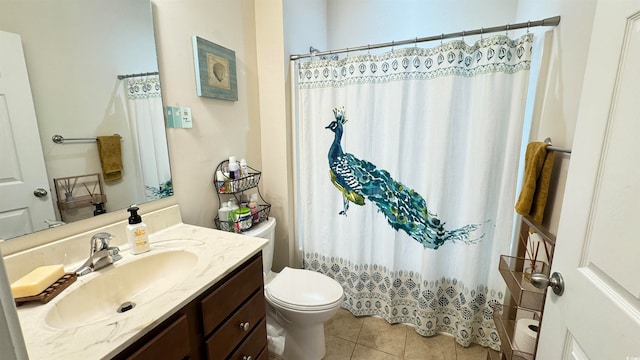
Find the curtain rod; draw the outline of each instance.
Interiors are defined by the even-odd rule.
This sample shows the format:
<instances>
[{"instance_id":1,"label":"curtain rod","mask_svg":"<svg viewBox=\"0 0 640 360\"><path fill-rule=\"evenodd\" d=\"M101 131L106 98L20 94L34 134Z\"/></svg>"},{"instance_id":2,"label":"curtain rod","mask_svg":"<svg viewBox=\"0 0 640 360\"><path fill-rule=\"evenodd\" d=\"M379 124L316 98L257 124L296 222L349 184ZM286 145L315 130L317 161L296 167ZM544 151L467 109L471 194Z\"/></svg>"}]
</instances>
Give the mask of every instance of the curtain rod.
<instances>
[{"instance_id":1,"label":"curtain rod","mask_svg":"<svg viewBox=\"0 0 640 360\"><path fill-rule=\"evenodd\" d=\"M457 32L419 38L381 43L355 47L304 54L291 55L289 60L296 60L316 56L330 55L347 52L366 50L424 42L475 35L480 35L489 33L543 26L557 26L560 22L561 16L556 16L541 20L524 22L493 27Z\"/></svg>"},{"instance_id":2,"label":"curtain rod","mask_svg":"<svg viewBox=\"0 0 640 360\"><path fill-rule=\"evenodd\" d=\"M126 78L139 77L153 75L157 75L160 73L158 72L148 72L144 73L138 73L121 75L117 75L117 78L121 80Z\"/></svg>"}]
</instances>

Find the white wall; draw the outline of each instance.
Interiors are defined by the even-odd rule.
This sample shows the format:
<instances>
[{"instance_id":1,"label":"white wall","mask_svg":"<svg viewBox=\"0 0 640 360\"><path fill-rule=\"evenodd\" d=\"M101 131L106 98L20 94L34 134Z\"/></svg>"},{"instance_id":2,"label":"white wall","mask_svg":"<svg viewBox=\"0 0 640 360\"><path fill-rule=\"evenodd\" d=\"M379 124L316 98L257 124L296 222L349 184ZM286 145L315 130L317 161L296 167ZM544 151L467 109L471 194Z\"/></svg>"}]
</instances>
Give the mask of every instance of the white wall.
<instances>
[{"instance_id":1,"label":"white wall","mask_svg":"<svg viewBox=\"0 0 640 360\"><path fill-rule=\"evenodd\" d=\"M327 23L328 34L327 39L329 47L337 49L379 43L410 39L447 33L506 24L512 22L516 12L517 2L512 0L485 0L481 1L465 0L339 0L328 0Z\"/></svg>"},{"instance_id":2,"label":"white wall","mask_svg":"<svg viewBox=\"0 0 640 360\"><path fill-rule=\"evenodd\" d=\"M256 60L256 35L254 11L254 0L233 1L229 0L212 1L200 0L185 1L165 0L152 0L155 32L164 101L166 105L175 105L192 107L193 129L167 129L171 166L175 192L185 223L212 228L218 207L218 201L212 182L216 165L234 154L238 159L245 158L249 165L260 170L262 166L258 93L258 78ZM236 56L238 101L229 101L197 96L192 45L193 34L234 51ZM262 176L279 176L264 171Z\"/></svg>"},{"instance_id":3,"label":"white wall","mask_svg":"<svg viewBox=\"0 0 640 360\"><path fill-rule=\"evenodd\" d=\"M327 0L307 0L303 1L295 0L282 0L283 8L284 48L287 62L286 67L288 67L289 54L305 54L309 52L310 45L319 50L328 50L327 45L327 38L328 34L327 29L328 13Z\"/></svg>"},{"instance_id":4,"label":"white wall","mask_svg":"<svg viewBox=\"0 0 640 360\"><path fill-rule=\"evenodd\" d=\"M282 66L284 61L283 28L283 9L281 0L263 0L256 2L256 44L258 59L260 110L260 116L262 140L262 155L264 175L264 193L271 203L272 207L270 215L277 219L275 235L274 262L271 268L277 271L291 263L291 254L289 241L293 224L293 204L292 199L289 195L293 187L292 178L291 142L288 136L290 129L286 114L285 87L285 70Z\"/></svg>"}]
</instances>

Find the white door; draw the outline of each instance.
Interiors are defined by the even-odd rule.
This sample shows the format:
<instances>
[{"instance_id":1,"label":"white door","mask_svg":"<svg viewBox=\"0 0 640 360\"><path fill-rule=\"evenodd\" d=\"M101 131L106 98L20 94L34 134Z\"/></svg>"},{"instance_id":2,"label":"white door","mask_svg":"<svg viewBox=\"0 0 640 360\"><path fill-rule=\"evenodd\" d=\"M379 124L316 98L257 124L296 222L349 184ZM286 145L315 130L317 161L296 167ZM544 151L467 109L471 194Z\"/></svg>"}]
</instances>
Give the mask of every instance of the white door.
<instances>
[{"instance_id":1,"label":"white door","mask_svg":"<svg viewBox=\"0 0 640 360\"><path fill-rule=\"evenodd\" d=\"M46 228L45 219L55 220L53 208L36 118L20 37L16 34L0 31L0 178L0 239L6 239ZM38 198L34 192L38 189L46 190L46 196L41 190Z\"/></svg>"},{"instance_id":2,"label":"white door","mask_svg":"<svg viewBox=\"0 0 640 360\"><path fill-rule=\"evenodd\" d=\"M640 0L618 1L600 0L597 5L582 96L559 227L552 271L561 273L565 282L565 293L559 297L549 290L543 316L537 358L542 360L569 359L611 360L640 359L640 231L637 226L640 222L640 92Z\"/></svg>"}]
</instances>

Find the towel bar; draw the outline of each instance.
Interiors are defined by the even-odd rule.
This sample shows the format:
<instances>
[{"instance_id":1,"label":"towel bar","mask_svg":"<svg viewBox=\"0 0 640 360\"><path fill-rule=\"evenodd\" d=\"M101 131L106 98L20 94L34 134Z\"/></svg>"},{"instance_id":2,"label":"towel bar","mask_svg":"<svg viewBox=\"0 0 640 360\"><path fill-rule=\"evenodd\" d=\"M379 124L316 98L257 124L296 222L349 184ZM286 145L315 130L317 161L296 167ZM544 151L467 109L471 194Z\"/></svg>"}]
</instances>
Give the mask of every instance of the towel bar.
<instances>
[{"instance_id":1,"label":"towel bar","mask_svg":"<svg viewBox=\"0 0 640 360\"><path fill-rule=\"evenodd\" d=\"M62 136L57 134L52 136L52 141L57 144L62 144L66 142L64 141L94 141L98 140L94 137L95 138L65 138ZM122 136L116 133L115 132L114 136L119 136L122 140Z\"/></svg>"},{"instance_id":2,"label":"towel bar","mask_svg":"<svg viewBox=\"0 0 640 360\"><path fill-rule=\"evenodd\" d=\"M570 149L559 147L558 147L551 145L551 140L549 137L544 140L545 144L546 143L550 145L545 148L548 150L553 151L566 153L571 154L572 150Z\"/></svg>"}]
</instances>

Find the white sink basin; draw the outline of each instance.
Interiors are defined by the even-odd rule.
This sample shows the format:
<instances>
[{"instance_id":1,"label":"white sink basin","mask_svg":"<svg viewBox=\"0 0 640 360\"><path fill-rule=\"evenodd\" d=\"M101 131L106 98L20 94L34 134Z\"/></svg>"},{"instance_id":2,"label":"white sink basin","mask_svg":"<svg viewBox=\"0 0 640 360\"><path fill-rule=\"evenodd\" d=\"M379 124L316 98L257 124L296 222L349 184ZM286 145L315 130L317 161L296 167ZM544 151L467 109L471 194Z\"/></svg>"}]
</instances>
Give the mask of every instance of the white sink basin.
<instances>
[{"instance_id":1,"label":"white sink basin","mask_svg":"<svg viewBox=\"0 0 640 360\"><path fill-rule=\"evenodd\" d=\"M140 307L151 300L161 295L183 280L197 264L198 256L194 253L183 250L172 250L161 252L143 254L127 262L123 260L86 276L87 281L69 292L62 292L60 300L51 302L52 306L48 311L45 317L46 324L56 329L71 329L124 315L128 312L135 312ZM128 302L135 303L134 307L121 314L118 310L121 305ZM84 277L80 277L78 281L82 281Z\"/></svg>"}]
</instances>

